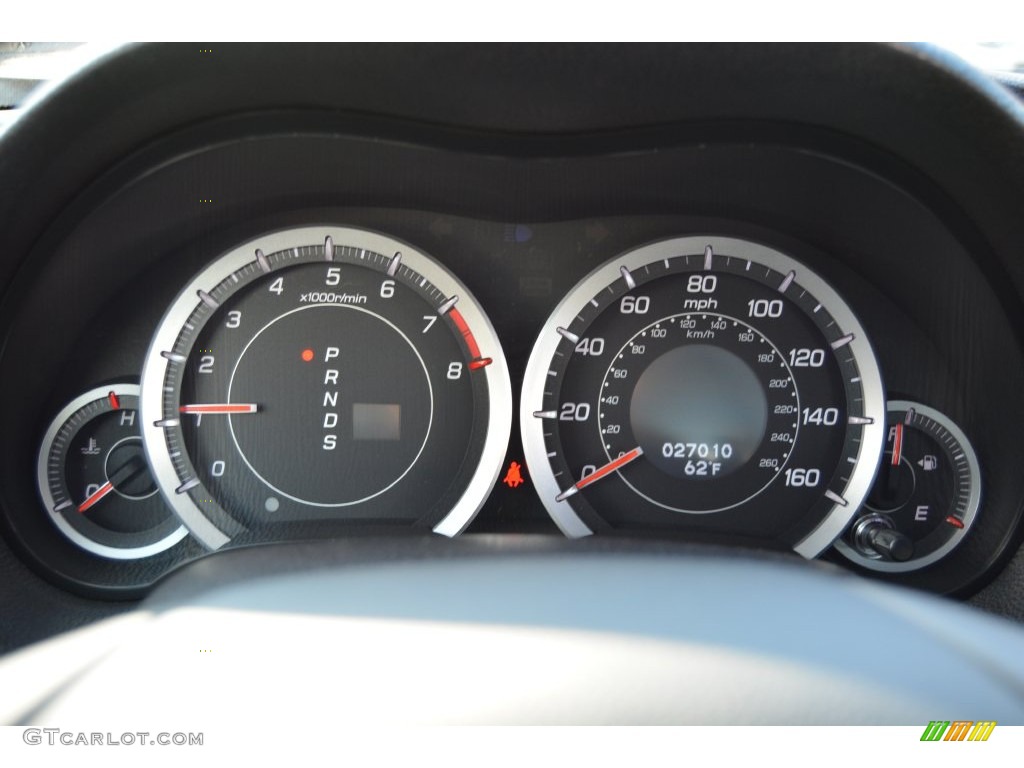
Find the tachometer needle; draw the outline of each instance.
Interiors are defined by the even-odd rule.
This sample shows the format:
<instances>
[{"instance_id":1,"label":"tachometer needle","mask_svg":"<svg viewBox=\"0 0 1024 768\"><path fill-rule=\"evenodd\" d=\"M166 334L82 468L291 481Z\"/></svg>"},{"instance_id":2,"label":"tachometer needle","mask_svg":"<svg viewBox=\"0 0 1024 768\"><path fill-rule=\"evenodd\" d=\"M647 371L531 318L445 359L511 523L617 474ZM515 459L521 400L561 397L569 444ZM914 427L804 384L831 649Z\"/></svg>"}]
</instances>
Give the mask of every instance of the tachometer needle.
<instances>
[{"instance_id":1,"label":"tachometer needle","mask_svg":"<svg viewBox=\"0 0 1024 768\"><path fill-rule=\"evenodd\" d=\"M259 410L257 404L236 404L217 403L213 404L192 404L181 406L179 412L185 414L232 414L255 413Z\"/></svg>"},{"instance_id":2,"label":"tachometer needle","mask_svg":"<svg viewBox=\"0 0 1024 768\"><path fill-rule=\"evenodd\" d=\"M556 497L556 501L562 501L578 491L616 471L643 455L643 448L638 446L604 465L585 477Z\"/></svg>"},{"instance_id":3,"label":"tachometer needle","mask_svg":"<svg viewBox=\"0 0 1024 768\"><path fill-rule=\"evenodd\" d=\"M114 490L114 486L112 482L108 481L100 487L93 493L77 508L79 513L84 513L107 495Z\"/></svg>"}]
</instances>

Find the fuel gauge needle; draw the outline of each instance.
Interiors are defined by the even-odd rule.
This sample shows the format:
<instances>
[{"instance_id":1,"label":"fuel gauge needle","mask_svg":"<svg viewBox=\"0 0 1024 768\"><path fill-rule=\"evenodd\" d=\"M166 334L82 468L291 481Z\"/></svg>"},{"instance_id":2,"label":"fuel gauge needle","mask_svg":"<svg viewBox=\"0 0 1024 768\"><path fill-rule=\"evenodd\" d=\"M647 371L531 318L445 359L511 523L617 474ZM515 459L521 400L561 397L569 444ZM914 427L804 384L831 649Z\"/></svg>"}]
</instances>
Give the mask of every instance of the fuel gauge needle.
<instances>
[{"instance_id":1,"label":"fuel gauge needle","mask_svg":"<svg viewBox=\"0 0 1024 768\"><path fill-rule=\"evenodd\" d=\"M900 469L899 469L902 457L904 430L904 423L900 422L894 425L893 434L893 446L891 460L884 471L884 494L887 499L891 499L895 498L899 482Z\"/></svg>"},{"instance_id":2,"label":"fuel gauge needle","mask_svg":"<svg viewBox=\"0 0 1024 768\"><path fill-rule=\"evenodd\" d=\"M77 508L79 513L84 513L93 506L114 490L114 486L112 482L108 481L100 487L93 493Z\"/></svg>"},{"instance_id":3,"label":"fuel gauge needle","mask_svg":"<svg viewBox=\"0 0 1024 768\"><path fill-rule=\"evenodd\" d=\"M891 466L899 466L901 460L903 443L903 435L904 427L903 423L897 423L895 427L893 443L893 448L891 462Z\"/></svg>"},{"instance_id":4,"label":"fuel gauge needle","mask_svg":"<svg viewBox=\"0 0 1024 768\"><path fill-rule=\"evenodd\" d=\"M562 501L591 484L620 469L643 455L643 448L638 446L604 465L582 479L555 498L557 502Z\"/></svg>"}]
</instances>

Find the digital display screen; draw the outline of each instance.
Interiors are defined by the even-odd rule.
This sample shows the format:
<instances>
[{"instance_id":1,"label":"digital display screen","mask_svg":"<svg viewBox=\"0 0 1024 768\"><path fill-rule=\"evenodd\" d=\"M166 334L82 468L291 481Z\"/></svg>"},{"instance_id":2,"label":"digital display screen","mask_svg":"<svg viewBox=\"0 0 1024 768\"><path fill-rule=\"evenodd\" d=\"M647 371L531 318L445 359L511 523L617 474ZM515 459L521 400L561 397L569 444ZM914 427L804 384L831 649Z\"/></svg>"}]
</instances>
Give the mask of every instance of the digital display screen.
<instances>
[{"instance_id":1,"label":"digital display screen","mask_svg":"<svg viewBox=\"0 0 1024 768\"><path fill-rule=\"evenodd\" d=\"M358 440L385 440L396 441L401 439L401 404L385 404L353 403L353 439Z\"/></svg>"}]
</instances>

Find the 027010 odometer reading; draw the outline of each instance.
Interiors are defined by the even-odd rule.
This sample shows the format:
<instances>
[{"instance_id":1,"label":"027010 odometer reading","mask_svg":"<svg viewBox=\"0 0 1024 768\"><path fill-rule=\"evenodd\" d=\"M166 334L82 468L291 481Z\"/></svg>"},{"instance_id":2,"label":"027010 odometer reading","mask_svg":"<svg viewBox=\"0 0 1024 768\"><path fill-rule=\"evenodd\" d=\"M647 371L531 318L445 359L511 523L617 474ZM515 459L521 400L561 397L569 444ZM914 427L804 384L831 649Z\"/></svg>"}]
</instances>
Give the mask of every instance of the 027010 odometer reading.
<instances>
[{"instance_id":1,"label":"027010 odometer reading","mask_svg":"<svg viewBox=\"0 0 1024 768\"><path fill-rule=\"evenodd\" d=\"M783 473L798 437L800 404L796 381L784 355L759 331L741 320L721 314L686 313L659 319L630 338L613 357L600 387L598 422L608 462L641 444L654 471L645 472L639 467L621 478L637 495L658 506L678 512L707 513L732 508L753 498ZM682 494L675 480L691 480L692 488ZM731 477L731 481L713 490L707 482ZM597 469L584 466L581 477ZM700 408L685 408L686 403L700 403Z\"/></svg>"},{"instance_id":2,"label":"027010 odometer reading","mask_svg":"<svg viewBox=\"0 0 1024 768\"><path fill-rule=\"evenodd\" d=\"M880 456L884 418L884 398L877 364L861 326L837 293L803 264L773 249L744 240L714 236L678 238L639 248L609 261L585 278L558 306L535 345L526 373L520 418L528 464L549 513L565 533L573 537L598 532L678 532L788 544L806 557L816 556L840 534L868 490Z\"/></svg>"}]
</instances>

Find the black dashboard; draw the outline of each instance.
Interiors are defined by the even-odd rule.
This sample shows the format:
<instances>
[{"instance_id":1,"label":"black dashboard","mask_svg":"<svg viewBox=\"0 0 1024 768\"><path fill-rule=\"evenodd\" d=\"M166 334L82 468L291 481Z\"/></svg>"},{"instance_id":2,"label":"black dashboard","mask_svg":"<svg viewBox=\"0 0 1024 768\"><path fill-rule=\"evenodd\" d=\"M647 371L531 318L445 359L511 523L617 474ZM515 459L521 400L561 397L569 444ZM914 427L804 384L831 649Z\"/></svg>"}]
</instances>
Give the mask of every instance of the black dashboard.
<instances>
[{"instance_id":1,"label":"black dashboard","mask_svg":"<svg viewBox=\"0 0 1024 768\"><path fill-rule=\"evenodd\" d=\"M66 607L2 639L5 650L118 609L188 563L210 556L185 529L164 547L133 559L104 556L63 534L40 495L40 445L56 415L84 393L141 384L155 392L162 380L149 374L152 357L164 352L164 366L192 348L150 347L169 310L194 277L226 254L269 234L337 227L386 237L399 245L382 256L371 294L399 269L392 254L405 249L423 254L474 298L498 341L465 361L471 367L504 355L511 401L485 487L466 524L448 532L485 542L560 538L561 532L539 497L535 478L553 470L532 459L522 439L531 415L545 412L546 404L520 401L537 367L529 361L564 297L604 264L613 264L627 294L635 287L623 254L678 238L755 244L799 266L767 273L783 294L797 272L805 268L857 321L875 359L885 402L917 404L958 440L950 456L972 445L976 460L964 498L937 494L952 528L968 528L956 543L913 570L872 568L872 559L824 547L820 558L864 576L967 599L991 583L989 607L1019 618L1020 570L1006 567L1020 546L1024 510L1024 197L1023 109L1000 87L944 59L935 50L891 46L137 46L102 60L41 99L6 132L0 168L8 182L0 199L0 469L6 591L28 584L43 600ZM717 527L705 513L678 524L678 511L626 520L582 510L595 538L629 536L651 546L694 545L789 553L825 515L816 511L825 482L800 503L819 517L764 524L791 496L764 502L749 519ZM452 438L466 451L427 470L419 486L389 510L234 534L236 545L343 537L431 536L439 513L433 499L416 508L429 476L457 476L483 448L484 436ZM836 422L877 426L874 454L848 430L849 463L883 473L900 464L899 446L883 411L858 411L847 393L834 407L804 413L805 435ZM371 414L356 429L381 444L398 441L397 406L365 404L360 394L352 416ZM684 277L713 273L737 257L728 245L679 251ZM295 434L256 433L252 445L275 445L267 466L301 454ZM190 293L192 305L242 314L227 292ZM776 294L751 294L748 322L754 338ZM336 238L294 242L310 249L309 264L334 259ZM923 494L929 469L926 448L913 458L911 494ZM861 519L836 486L828 506L848 524ZM746 438L716 437L689 449L727 453ZM785 470L786 484L817 486L819 469ZM182 473L159 483L165 497L190 491ZM264 255L255 245L244 260L256 281ZM816 349L775 350L793 367ZM216 454L201 492L226 472ZM413 412L414 394L380 395ZM903 406L899 430L911 430L914 406ZM855 335L824 334L833 351ZM781 476L766 450L748 451ZM578 352L581 334L558 327ZM826 472L840 476L840 446ZM268 370L284 366L268 353L260 359ZM408 378L396 368L375 383ZM230 530L212 511L204 519Z\"/></svg>"}]
</instances>

